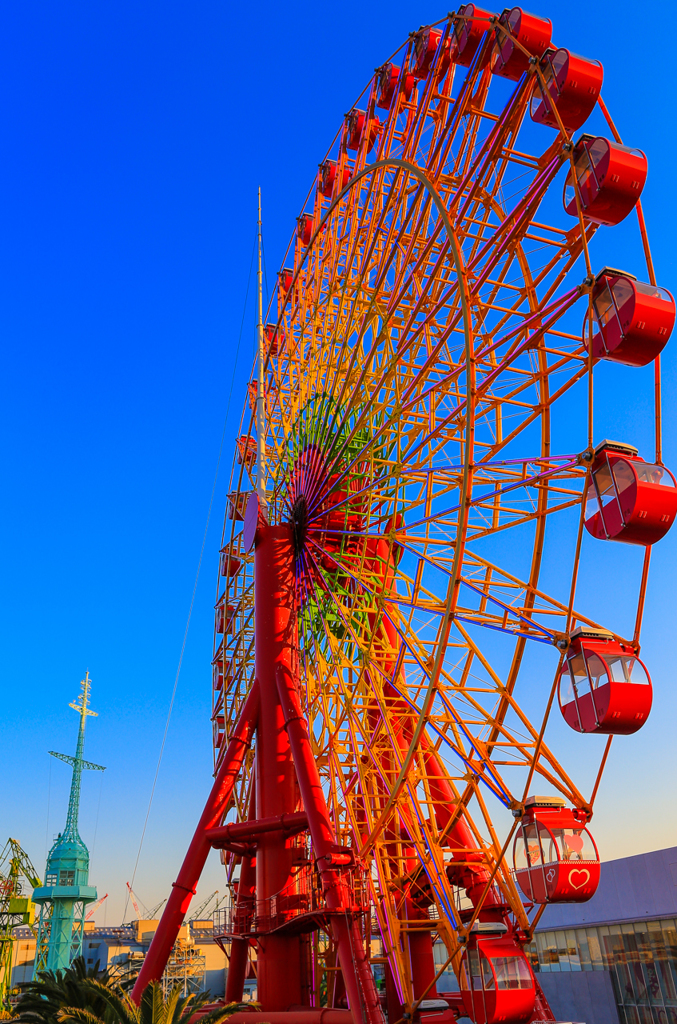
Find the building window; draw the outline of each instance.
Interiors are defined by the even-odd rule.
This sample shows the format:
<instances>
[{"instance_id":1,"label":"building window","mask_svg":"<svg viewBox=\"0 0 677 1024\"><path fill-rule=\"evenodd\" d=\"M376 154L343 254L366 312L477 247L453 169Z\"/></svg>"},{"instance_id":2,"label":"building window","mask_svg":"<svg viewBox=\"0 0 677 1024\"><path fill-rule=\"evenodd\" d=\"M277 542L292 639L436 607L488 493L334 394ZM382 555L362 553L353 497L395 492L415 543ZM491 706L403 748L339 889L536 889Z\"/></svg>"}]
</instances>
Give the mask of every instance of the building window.
<instances>
[{"instance_id":1,"label":"building window","mask_svg":"<svg viewBox=\"0 0 677 1024\"><path fill-rule=\"evenodd\" d=\"M59 885L64 886L71 886L75 884L75 870L61 870L59 873Z\"/></svg>"},{"instance_id":2,"label":"building window","mask_svg":"<svg viewBox=\"0 0 677 1024\"><path fill-rule=\"evenodd\" d=\"M50 873L46 875L45 884L47 886L53 886L57 884L57 873Z\"/></svg>"},{"instance_id":3,"label":"building window","mask_svg":"<svg viewBox=\"0 0 677 1024\"><path fill-rule=\"evenodd\" d=\"M621 1024L677 1024L677 927L674 919L656 921L540 932L526 949L533 969L542 972L561 972L607 970L610 974Z\"/></svg>"},{"instance_id":4,"label":"building window","mask_svg":"<svg viewBox=\"0 0 677 1024\"><path fill-rule=\"evenodd\" d=\"M438 980L437 985L438 992L450 993L460 991L456 975L451 964L448 964ZM445 944L439 941L433 945L433 951L435 968L436 974L440 968L448 959L448 955Z\"/></svg>"}]
</instances>

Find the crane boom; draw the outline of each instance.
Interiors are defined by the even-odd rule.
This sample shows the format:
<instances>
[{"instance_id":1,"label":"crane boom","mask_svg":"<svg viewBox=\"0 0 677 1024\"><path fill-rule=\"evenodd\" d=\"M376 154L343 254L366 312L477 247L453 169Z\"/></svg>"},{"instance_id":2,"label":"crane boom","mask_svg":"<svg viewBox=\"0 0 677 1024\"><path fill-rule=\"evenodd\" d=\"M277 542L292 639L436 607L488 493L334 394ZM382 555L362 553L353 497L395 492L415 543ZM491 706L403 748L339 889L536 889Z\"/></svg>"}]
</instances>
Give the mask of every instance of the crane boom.
<instances>
[{"instance_id":1,"label":"crane boom","mask_svg":"<svg viewBox=\"0 0 677 1024\"><path fill-rule=\"evenodd\" d=\"M93 903L85 917L85 921L89 920L108 897L108 894L106 894Z\"/></svg>"},{"instance_id":2,"label":"crane boom","mask_svg":"<svg viewBox=\"0 0 677 1024\"><path fill-rule=\"evenodd\" d=\"M10 990L14 945L15 941L14 928L19 925L29 925L32 929L35 913L35 906L30 895L25 892L26 883L33 888L41 886L41 881L29 858L16 840L9 838L0 854L0 1011L10 1009L8 999Z\"/></svg>"},{"instance_id":3,"label":"crane boom","mask_svg":"<svg viewBox=\"0 0 677 1024\"><path fill-rule=\"evenodd\" d=\"M22 849L18 841L10 838L7 842L2 854L0 854L0 872L8 852L8 847L12 853L11 861L15 861L19 870L17 874L23 874L33 888L39 887L42 883L36 871L27 855Z\"/></svg>"},{"instance_id":4,"label":"crane boom","mask_svg":"<svg viewBox=\"0 0 677 1024\"><path fill-rule=\"evenodd\" d=\"M193 914L189 920L190 922L200 920L201 916L212 901L214 897L218 895L218 890L216 890L201 904Z\"/></svg>"},{"instance_id":5,"label":"crane boom","mask_svg":"<svg viewBox=\"0 0 677 1024\"><path fill-rule=\"evenodd\" d=\"M137 915L137 919L140 920L144 918L139 907L137 900L129 882L126 883L129 892L132 903Z\"/></svg>"},{"instance_id":6,"label":"crane boom","mask_svg":"<svg viewBox=\"0 0 677 1024\"><path fill-rule=\"evenodd\" d=\"M149 919L155 919L157 914L167 901L168 899L164 898L150 910L149 909L148 916Z\"/></svg>"}]
</instances>

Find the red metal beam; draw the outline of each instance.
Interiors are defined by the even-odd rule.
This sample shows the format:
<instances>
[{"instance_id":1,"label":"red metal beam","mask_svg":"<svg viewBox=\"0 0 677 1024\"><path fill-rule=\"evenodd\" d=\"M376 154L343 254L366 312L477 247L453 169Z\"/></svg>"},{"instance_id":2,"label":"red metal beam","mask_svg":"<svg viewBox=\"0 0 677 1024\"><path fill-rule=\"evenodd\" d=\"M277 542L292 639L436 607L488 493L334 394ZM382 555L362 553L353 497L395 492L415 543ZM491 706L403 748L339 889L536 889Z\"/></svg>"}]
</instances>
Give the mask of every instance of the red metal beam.
<instances>
[{"instance_id":1,"label":"red metal beam","mask_svg":"<svg viewBox=\"0 0 677 1024\"><path fill-rule=\"evenodd\" d=\"M223 759L208 799L157 929L132 992L132 1000L139 1006L143 992L149 983L160 979L192 898L211 847L205 832L220 822L228 807L236 780L257 725L259 715L260 693L259 684L255 681L234 728Z\"/></svg>"},{"instance_id":2,"label":"red metal beam","mask_svg":"<svg viewBox=\"0 0 677 1024\"><path fill-rule=\"evenodd\" d=\"M250 941L248 936L243 935L238 938L232 938L230 945L230 957L226 976L225 997L226 1004L234 1002L239 1003L243 1001L244 987L249 960ZM253 851L241 857L240 876L237 886L236 918L242 918L249 908L249 917L253 909L256 892L256 861L255 852ZM256 807L255 779L253 780L248 811L250 821L242 824L252 823ZM216 830L208 830L208 833Z\"/></svg>"},{"instance_id":3,"label":"red metal beam","mask_svg":"<svg viewBox=\"0 0 677 1024\"><path fill-rule=\"evenodd\" d=\"M310 742L306 721L303 715L294 676L286 666L279 665L276 674L277 689L296 769L296 774L310 830L314 852L328 910L343 911L342 915L332 914L330 919L333 936L337 944L339 960L350 1007L354 1020L366 1024L383 1024L384 1020L371 968L357 924L349 909L353 903L352 894L340 865L335 865L333 861L345 859L331 855L340 854Z\"/></svg>"},{"instance_id":4,"label":"red metal beam","mask_svg":"<svg viewBox=\"0 0 677 1024\"><path fill-rule=\"evenodd\" d=\"M238 1011L227 1018L230 1024L273 1024L355 1024L355 1018L349 1010L326 1008L315 1009L304 1006L300 1006L298 1010L284 1011Z\"/></svg>"},{"instance_id":5,"label":"red metal beam","mask_svg":"<svg viewBox=\"0 0 677 1024\"><path fill-rule=\"evenodd\" d=\"M305 830L308 826L307 814L303 811L286 813L262 819L232 823L207 830L206 835L212 846L216 848L234 843L246 843L259 835L276 831L282 831L290 836Z\"/></svg>"},{"instance_id":6,"label":"red metal beam","mask_svg":"<svg viewBox=\"0 0 677 1024\"><path fill-rule=\"evenodd\" d=\"M261 690L261 711L256 742L256 815L259 820L296 812L300 805L291 749L285 729L275 679L276 669L281 664L291 668L297 656L297 621L295 597L294 550L291 524L269 525L260 519L255 541L255 608L256 674ZM284 1011L303 1002L302 973L302 948L307 939L303 936L276 933L259 938L257 953L257 982L258 1000L267 1011ZM295 890L294 840L280 831L260 833L256 855L257 916L265 917L270 914L271 899L280 893Z\"/></svg>"}]
</instances>

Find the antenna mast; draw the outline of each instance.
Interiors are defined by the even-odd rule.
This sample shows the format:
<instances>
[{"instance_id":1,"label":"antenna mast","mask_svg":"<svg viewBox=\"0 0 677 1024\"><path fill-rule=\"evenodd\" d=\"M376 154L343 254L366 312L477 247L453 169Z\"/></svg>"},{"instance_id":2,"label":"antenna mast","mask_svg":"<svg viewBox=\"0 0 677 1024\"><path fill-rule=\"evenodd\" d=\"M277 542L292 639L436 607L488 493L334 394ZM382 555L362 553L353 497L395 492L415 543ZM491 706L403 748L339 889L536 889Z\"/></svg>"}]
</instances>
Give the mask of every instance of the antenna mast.
<instances>
[{"instance_id":1,"label":"antenna mast","mask_svg":"<svg viewBox=\"0 0 677 1024\"><path fill-rule=\"evenodd\" d=\"M257 447L257 463L256 484L259 507L263 512L267 505L266 482L265 405L264 370L265 363L264 348L263 313L262 245L261 187L258 191L258 304L257 331L257 389L256 412Z\"/></svg>"},{"instance_id":2,"label":"antenna mast","mask_svg":"<svg viewBox=\"0 0 677 1024\"><path fill-rule=\"evenodd\" d=\"M80 719L75 756L49 751L50 755L72 766L72 777L66 825L49 851L46 868L44 885L38 883L33 893L33 901L41 906L40 919L33 977L46 970L65 970L76 957L81 956L86 906L97 901L97 889L89 884L89 851L80 836L78 823L82 772L86 770L105 771L104 767L85 760L83 756L86 718L97 714L89 707L91 683L88 671L81 683L81 693L69 706L78 713Z\"/></svg>"}]
</instances>

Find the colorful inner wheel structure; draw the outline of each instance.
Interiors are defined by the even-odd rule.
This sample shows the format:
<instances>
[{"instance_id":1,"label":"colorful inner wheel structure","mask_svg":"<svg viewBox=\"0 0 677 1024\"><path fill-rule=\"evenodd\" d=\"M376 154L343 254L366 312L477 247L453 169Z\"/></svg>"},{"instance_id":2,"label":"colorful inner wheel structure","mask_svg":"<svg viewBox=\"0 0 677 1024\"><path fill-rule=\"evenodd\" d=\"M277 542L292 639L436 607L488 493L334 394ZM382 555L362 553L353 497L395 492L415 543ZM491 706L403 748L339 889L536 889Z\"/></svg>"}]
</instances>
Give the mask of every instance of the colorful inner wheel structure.
<instances>
[{"instance_id":1,"label":"colorful inner wheel structure","mask_svg":"<svg viewBox=\"0 0 677 1024\"><path fill-rule=\"evenodd\" d=\"M675 477L661 462L659 356L675 324L675 300L656 282L639 198L648 173L645 153L623 143L601 97L603 65L552 43L552 22L514 8L497 16L468 3L445 20L417 31L376 73L338 129L299 216L264 329L263 375L250 383L237 442L221 552L213 664L213 717L216 781L135 990L135 998L161 971L211 848L219 848L235 898L222 930L230 954L226 1000L241 1000L246 971L255 965L260 1009L231 1020L352 1022L451 1021L461 1014L480 1024L554 1019L524 951L547 904L590 900L599 881L599 854L587 827L613 736L637 732L650 713L653 686L638 654L651 547L672 525L677 509ZM633 393L648 380L637 369L655 363L656 453L595 436L594 371L601 361L617 362ZM623 604L636 624L631 637L591 618L581 562L593 565L608 540L639 546ZM598 744L599 769L592 792L582 792L554 748L568 726L582 736L567 743ZM626 218L637 257L630 270L610 268L613 228Z\"/></svg>"}]
</instances>

